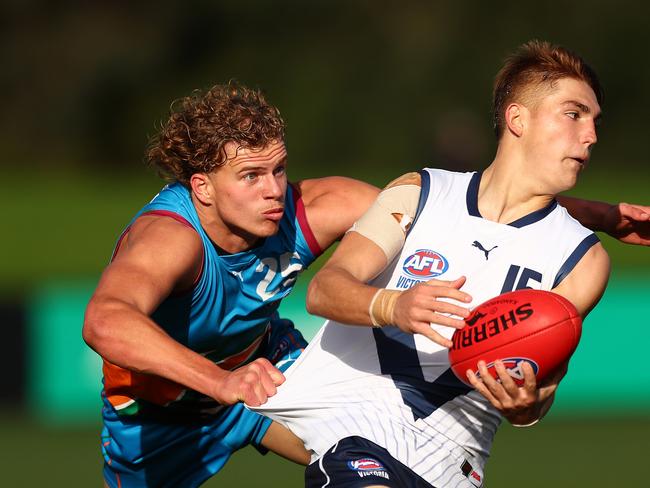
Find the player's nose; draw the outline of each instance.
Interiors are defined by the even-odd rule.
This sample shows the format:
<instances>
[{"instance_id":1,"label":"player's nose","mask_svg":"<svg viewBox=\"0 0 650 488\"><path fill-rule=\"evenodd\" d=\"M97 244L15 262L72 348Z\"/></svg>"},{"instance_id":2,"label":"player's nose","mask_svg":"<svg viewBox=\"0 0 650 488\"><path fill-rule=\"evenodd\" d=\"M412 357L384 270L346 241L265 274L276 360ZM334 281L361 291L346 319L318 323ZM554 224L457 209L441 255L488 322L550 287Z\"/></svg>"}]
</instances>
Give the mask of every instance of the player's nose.
<instances>
[{"instance_id":1,"label":"player's nose","mask_svg":"<svg viewBox=\"0 0 650 488\"><path fill-rule=\"evenodd\" d=\"M266 179L264 186L264 196L267 198L280 198L283 196L284 188L281 181L273 175L269 175Z\"/></svg>"},{"instance_id":2,"label":"player's nose","mask_svg":"<svg viewBox=\"0 0 650 488\"><path fill-rule=\"evenodd\" d=\"M593 120L589 120L586 124L584 129L582 133L581 142L589 146L590 147L597 143L597 132L595 123Z\"/></svg>"}]
</instances>

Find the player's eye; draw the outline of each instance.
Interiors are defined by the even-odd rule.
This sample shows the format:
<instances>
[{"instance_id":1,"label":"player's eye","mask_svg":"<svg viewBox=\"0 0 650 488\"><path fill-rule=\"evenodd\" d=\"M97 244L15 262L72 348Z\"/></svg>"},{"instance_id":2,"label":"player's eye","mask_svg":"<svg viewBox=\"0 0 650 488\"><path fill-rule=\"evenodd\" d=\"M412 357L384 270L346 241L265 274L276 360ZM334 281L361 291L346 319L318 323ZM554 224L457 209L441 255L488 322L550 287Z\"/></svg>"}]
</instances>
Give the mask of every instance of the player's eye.
<instances>
[{"instance_id":1,"label":"player's eye","mask_svg":"<svg viewBox=\"0 0 650 488\"><path fill-rule=\"evenodd\" d=\"M255 181L256 178L257 180L257 174L255 173L246 173L241 177L246 181Z\"/></svg>"},{"instance_id":2,"label":"player's eye","mask_svg":"<svg viewBox=\"0 0 650 488\"><path fill-rule=\"evenodd\" d=\"M274 173L276 175L281 175L285 173L286 171L286 167L284 166L277 166L279 167L275 168Z\"/></svg>"},{"instance_id":3,"label":"player's eye","mask_svg":"<svg viewBox=\"0 0 650 488\"><path fill-rule=\"evenodd\" d=\"M567 112L566 115L571 118L571 119L576 120L578 119L580 115L579 112L575 111L570 111L572 112Z\"/></svg>"}]
</instances>

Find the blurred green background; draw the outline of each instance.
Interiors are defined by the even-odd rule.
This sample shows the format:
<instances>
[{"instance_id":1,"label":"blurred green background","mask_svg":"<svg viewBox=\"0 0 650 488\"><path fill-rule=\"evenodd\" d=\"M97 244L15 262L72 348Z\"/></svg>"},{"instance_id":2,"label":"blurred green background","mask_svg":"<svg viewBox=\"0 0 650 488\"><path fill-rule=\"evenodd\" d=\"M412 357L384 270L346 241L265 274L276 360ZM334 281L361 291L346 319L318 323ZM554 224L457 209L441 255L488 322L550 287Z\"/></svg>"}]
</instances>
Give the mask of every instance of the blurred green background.
<instances>
[{"instance_id":1,"label":"blurred green background","mask_svg":"<svg viewBox=\"0 0 650 488\"><path fill-rule=\"evenodd\" d=\"M81 344L80 331L84 305L110 255L116 237L134 213L158 191L161 181L141 161L144 147L173 100L195 89L234 79L263 89L287 120L290 174L293 179L335 174L357 177L381 186L398 174L427 165L463 171L489 165L495 147L490 125L491 80L505 55L522 42L535 37L566 45L583 55L597 69L605 89L604 118L591 165L572 194L610 201L650 202L646 143L650 127L650 66L646 61L650 41L649 8L643 1L495 2L264 1L108 2L46 2L7 0L0 7L0 86L5 94L0 115L0 199L5 232L0 244L0 316L4 331L0 402L0 442L3 486L100 486L98 358ZM506 427L499 433L487 475L488 487L544 486L647 487L644 464L650 449L650 375L644 347L650 341L650 250L625 246L603 236L615 269L609 290L586 324L584 336L551 414L536 429L518 430ZM301 486L302 468L246 448L208 486ZM320 321L307 316L302 304L304 288L315 269L309 269L282 310L311 335Z\"/></svg>"}]
</instances>

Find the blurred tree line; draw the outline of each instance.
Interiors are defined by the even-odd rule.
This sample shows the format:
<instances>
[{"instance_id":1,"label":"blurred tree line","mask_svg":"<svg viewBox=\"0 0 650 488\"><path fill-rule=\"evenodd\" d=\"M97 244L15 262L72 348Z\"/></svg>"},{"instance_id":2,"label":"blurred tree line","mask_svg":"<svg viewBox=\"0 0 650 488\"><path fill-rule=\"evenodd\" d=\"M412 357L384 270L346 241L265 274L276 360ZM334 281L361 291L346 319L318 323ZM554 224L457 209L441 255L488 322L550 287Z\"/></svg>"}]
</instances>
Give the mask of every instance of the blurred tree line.
<instances>
[{"instance_id":1,"label":"blurred tree line","mask_svg":"<svg viewBox=\"0 0 650 488\"><path fill-rule=\"evenodd\" d=\"M565 45L583 55L596 68L605 87L604 119L591 167L582 178L577 193L591 198L649 203L645 142L650 128L650 65L645 61L650 40L647 4L630 0L554 2L409 1L336 0L290 1L189 0L184 2L68 1L5 0L0 6L0 88L4 96L0 119L0 204L5 211L6 239L0 241L0 295L19 294L48 279L95 279L109 258L114 240L133 213L154 195L161 183L142 163L145 144L167 114L172 101L195 90L233 79L262 89L287 120L290 172L292 179L337 174L358 177L380 186L400 174L426 165L461 170L484 168L491 161L495 145L491 125L491 82L504 57L520 44L534 37ZM608 245L616 257L615 265L650 267L647 250Z\"/></svg>"},{"instance_id":2,"label":"blurred tree line","mask_svg":"<svg viewBox=\"0 0 650 488\"><path fill-rule=\"evenodd\" d=\"M505 54L529 38L545 38L577 50L597 68L606 90L605 121L595 163L612 162L619 167L645 167L644 141L650 124L645 114L649 106L650 67L645 61L650 39L647 4L623 0L616 3L581 0L559 2L401 1L300 1L74 2L9 1L0 6L0 85L5 96L0 118L0 142L3 165L104 166L134 166L141 157L147 137L155 131L155 122L163 119L171 101L194 90L233 78L262 88L287 118L291 160L299 163L291 170L301 176L334 173L366 175L380 185L385 177L426 164L463 169L486 166L494 148L490 122L491 80Z\"/></svg>"}]
</instances>

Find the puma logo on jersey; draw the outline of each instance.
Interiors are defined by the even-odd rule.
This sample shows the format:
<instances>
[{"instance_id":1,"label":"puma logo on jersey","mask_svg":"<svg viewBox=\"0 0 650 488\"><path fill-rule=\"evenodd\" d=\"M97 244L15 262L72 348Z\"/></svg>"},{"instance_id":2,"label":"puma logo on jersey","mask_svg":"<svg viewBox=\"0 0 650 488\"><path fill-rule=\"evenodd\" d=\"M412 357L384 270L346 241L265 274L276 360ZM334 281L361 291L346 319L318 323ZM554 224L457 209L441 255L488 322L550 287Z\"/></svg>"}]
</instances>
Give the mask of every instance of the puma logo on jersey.
<instances>
[{"instance_id":1,"label":"puma logo on jersey","mask_svg":"<svg viewBox=\"0 0 650 488\"><path fill-rule=\"evenodd\" d=\"M236 277L241 281L243 282L243 279L242 272L230 271L231 274Z\"/></svg>"},{"instance_id":2,"label":"puma logo on jersey","mask_svg":"<svg viewBox=\"0 0 650 488\"><path fill-rule=\"evenodd\" d=\"M489 253L493 250L499 246L494 245L491 249L487 250L484 247L479 241L475 240L472 244L473 247L475 247L484 252L485 256L485 259L488 260Z\"/></svg>"}]
</instances>

